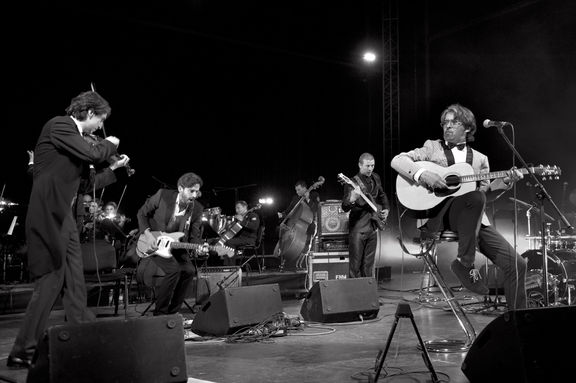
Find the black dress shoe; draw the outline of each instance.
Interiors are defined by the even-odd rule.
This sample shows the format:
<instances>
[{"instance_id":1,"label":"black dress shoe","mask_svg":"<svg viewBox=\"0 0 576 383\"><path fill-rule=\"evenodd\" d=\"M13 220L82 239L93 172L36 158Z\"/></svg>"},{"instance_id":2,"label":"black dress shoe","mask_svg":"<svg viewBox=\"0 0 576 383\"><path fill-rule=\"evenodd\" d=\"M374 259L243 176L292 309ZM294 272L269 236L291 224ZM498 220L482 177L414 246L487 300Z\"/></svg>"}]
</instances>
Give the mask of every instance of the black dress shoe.
<instances>
[{"instance_id":1,"label":"black dress shoe","mask_svg":"<svg viewBox=\"0 0 576 383\"><path fill-rule=\"evenodd\" d=\"M9 356L7 360L7 367L14 369L21 369L30 368L31 364L31 360L29 359L16 357L14 356Z\"/></svg>"}]
</instances>

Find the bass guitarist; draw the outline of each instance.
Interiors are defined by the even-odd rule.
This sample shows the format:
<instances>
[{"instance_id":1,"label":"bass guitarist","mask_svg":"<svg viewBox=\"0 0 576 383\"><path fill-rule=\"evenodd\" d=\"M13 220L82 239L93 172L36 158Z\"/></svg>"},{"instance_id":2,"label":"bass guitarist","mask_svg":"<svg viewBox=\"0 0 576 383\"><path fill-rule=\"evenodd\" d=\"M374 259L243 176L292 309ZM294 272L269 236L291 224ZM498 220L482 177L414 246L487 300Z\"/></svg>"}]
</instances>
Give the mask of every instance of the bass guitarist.
<instances>
[{"instance_id":1,"label":"bass guitarist","mask_svg":"<svg viewBox=\"0 0 576 383\"><path fill-rule=\"evenodd\" d=\"M350 185L346 183L342 200L342 209L346 212L350 211L349 218L349 278L370 277L374 276L374 267L378 226L374 218L373 210L357 191ZM358 166L360 170L353 180L363 194L372 200L379 208L377 220L386 221L390 209L388 199L382 187L380 176L374 173L375 159L371 153L363 153L359 158Z\"/></svg>"},{"instance_id":2,"label":"bass guitarist","mask_svg":"<svg viewBox=\"0 0 576 383\"><path fill-rule=\"evenodd\" d=\"M184 232L183 242L202 243L200 230L203 207L197 200L203 182L200 176L190 172L182 175L178 181L178 190L160 189L153 195L147 199L137 214L139 229L142 234L147 237L147 241L152 244L156 242L152 232L159 231L166 233ZM165 315L177 313L185 299L185 295L196 274L196 267L184 249L173 249L171 257L167 258L155 255L141 260L138 267L139 271L151 269L154 264L165 272L156 292L156 298L154 315Z\"/></svg>"},{"instance_id":3,"label":"bass guitarist","mask_svg":"<svg viewBox=\"0 0 576 383\"><path fill-rule=\"evenodd\" d=\"M509 172L510 176L490 182L486 179L479 182L475 190L457 197L449 198L430 211L421 212L428 220L425 227L430 233L444 229L457 232L459 237L457 259L452 262L451 269L461 282L464 287L479 294L487 295L489 291L485 284L479 279L480 275L474 264L476 248L496 265L504 271L506 299L509 309L521 309L526 307L525 277L526 263L497 231L490 224L484 210L487 199L495 199L504 192L512 187L512 183L521 178L523 174L514 169ZM423 147L399 154L392 159L391 166L403 177L431 190L440 190L448 188L445 180L436 172L424 169L416 162L428 161L444 167L464 162L468 163L476 173L489 173L489 165L487 156L471 148L469 143L473 141L476 130L476 122L473 113L467 108L458 104L454 104L447 107L441 114L440 124L443 130L443 140L427 140Z\"/></svg>"}]
</instances>

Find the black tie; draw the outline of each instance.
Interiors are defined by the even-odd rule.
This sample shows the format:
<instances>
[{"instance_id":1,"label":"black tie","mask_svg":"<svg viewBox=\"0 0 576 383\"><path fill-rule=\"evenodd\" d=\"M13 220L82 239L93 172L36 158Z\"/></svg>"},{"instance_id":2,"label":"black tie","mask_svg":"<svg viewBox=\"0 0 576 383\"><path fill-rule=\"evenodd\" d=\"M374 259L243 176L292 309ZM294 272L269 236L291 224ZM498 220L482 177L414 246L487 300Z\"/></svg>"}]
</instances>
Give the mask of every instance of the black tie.
<instances>
[{"instance_id":1,"label":"black tie","mask_svg":"<svg viewBox=\"0 0 576 383\"><path fill-rule=\"evenodd\" d=\"M462 150L466 147L466 144L464 143L457 144L451 143L447 143L447 145L450 150L454 148L455 147L459 150L461 151Z\"/></svg>"}]
</instances>

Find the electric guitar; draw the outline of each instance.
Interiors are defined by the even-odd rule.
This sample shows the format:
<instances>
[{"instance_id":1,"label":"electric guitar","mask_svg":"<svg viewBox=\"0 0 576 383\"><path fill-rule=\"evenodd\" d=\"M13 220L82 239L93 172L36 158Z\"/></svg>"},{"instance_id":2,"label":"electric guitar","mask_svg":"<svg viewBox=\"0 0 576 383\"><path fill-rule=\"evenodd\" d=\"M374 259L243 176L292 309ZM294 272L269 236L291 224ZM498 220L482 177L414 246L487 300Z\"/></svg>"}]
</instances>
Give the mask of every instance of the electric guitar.
<instances>
[{"instance_id":1,"label":"electric guitar","mask_svg":"<svg viewBox=\"0 0 576 383\"><path fill-rule=\"evenodd\" d=\"M204 248L206 245L201 244L182 242L178 242L185 234L181 232L166 233L159 231L152 231L152 233L155 238L154 242L150 242L147 236L143 233L139 236L136 248L136 252L140 258L144 258L155 255L165 258L169 258L172 257L171 249L179 249L198 250ZM225 246L211 245L207 245L208 250L216 252L220 256L226 256L230 258L234 255L234 249ZM151 250L154 244L157 249L155 250Z\"/></svg>"},{"instance_id":2,"label":"electric guitar","mask_svg":"<svg viewBox=\"0 0 576 383\"><path fill-rule=\"evenodd\" d=\"M398 199L402 205L411 210L427 210L436 206L447 198L462 195L475 190L477 181L509 177L510 170L475 174L471 165L467 163L460 163L445 167L426 161L419 161L415 163L427 170L437 173L442 177L448 186L446 189L438 189L430 190L427 186L417 183L412 179L407 178L398 174L396 181L396 190ZM561 173L561 169L556 166L541 166L529 168L534 174L545 177L557 178ZM516 169L523 174L530 173L527 169Z\"/></svg>"},{"instance_id":3,"label":"electric guitar","mask_svg":"<svg viewBox=\"0 0 576 383\"><path fill-rule=\"evenodd\" d=\"M372 196L369 197L364 194L359 186L353 181L342 173L339 173L338 176L339 181L343 184L349 184L364 200L373 211L372 214L372 219L375 223L379 230L384 230L386 223L387 217L382 217L382 207L374 202Z\"/></svg>"}]
</instances>

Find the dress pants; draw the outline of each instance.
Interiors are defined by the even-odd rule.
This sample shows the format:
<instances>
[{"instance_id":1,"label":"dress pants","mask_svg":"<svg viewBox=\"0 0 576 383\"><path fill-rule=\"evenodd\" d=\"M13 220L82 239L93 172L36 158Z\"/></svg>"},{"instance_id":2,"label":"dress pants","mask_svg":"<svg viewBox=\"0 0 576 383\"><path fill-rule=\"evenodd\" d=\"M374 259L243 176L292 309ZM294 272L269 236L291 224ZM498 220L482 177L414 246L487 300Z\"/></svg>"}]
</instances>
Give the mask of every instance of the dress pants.
<instances>
[{"instance_id":1,"label":"dress pants","mask_svg":"<svg viewBox=\"0 0 576 383\"><path fill-rule=\"evenodd\" d=\"M366 229L366 231L352 231L349 235L349 278L372 277L373 273L375 259L375 255L377 243L377 231L370 229Z\"/></svg>"},{"instance_id":2,"label":"dress pants","mask_svg":"<svg viewBox=\"0 0 576 383\"><path fill-rule=\"evenodd\" d=\"M478 241L478 245L480 252L488 258L499 268L504 272L504 286L506 301L509 309L522 309L526 308L526 302L525 279L527 268L526 260L520 256L501 234L491 226L482 225L479 232Z\"/></svg>"},{"instance_id":3,"label":"dress pants","mask_svg":"<svg viewBox=\"0 0 576 383\"><path fill-rule=\"evenodd\" d=\"M185 299L188 289L196 274L196 268L190 259L184 254L182 255L175 255L169 258L165 258L158 256L151 257L157 266L161 268L165 273L156 293L156 298L154 315L164 315L177 313Z\"/></svg>"},{"instance_id":4,"label":"dress pants","mask_svg":"<svg viewBox=\"0 0 576 383\"><path fill-rule=\"evenodd\" d=\"M77 228L72 215L68 214L63 223L61 240L67 244L65 258L60 269L47 273L35 280L33 293L27 307L25 316L10 355L25 359L31 359L46 328L51 310L59 295L61 295L67 321L73 324L95 321L95 315L87 306L87 295L84 277L82 256Z\"/></svg>"}]
</instances>

